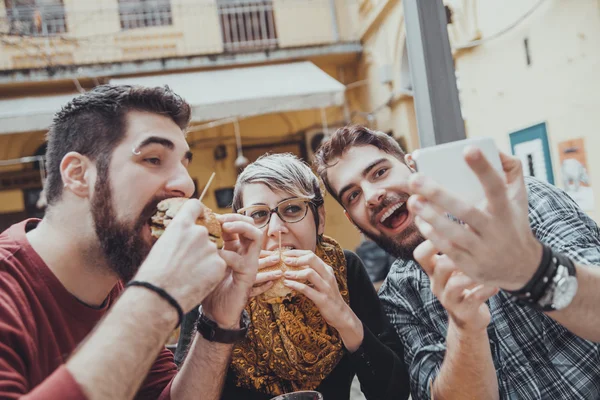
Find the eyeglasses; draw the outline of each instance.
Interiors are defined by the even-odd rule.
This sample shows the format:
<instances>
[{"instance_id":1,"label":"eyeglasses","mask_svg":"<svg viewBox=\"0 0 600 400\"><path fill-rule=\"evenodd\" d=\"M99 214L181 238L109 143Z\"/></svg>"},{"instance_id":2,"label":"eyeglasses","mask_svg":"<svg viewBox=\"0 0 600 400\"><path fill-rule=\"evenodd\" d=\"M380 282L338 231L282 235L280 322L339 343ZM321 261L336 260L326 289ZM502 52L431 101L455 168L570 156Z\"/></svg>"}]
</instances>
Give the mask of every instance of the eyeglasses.
<instances>
[{"instance_id":1,"label":"eyeglasses","mask_svg":"<svg viewBox=\"0 0 600 400\"><path fill-rule=\"evenodd\" d=\"M256 205L243 208L238 211L238 213L252 218L256 227L262 228L268 225L273 213L277 213L277 214L281 220L287 223L295 223L304 219L307 214L311 200L306 198L291 198L278 203L275 208L271 209L266 205Z\"/></svg>"}]
</instances>

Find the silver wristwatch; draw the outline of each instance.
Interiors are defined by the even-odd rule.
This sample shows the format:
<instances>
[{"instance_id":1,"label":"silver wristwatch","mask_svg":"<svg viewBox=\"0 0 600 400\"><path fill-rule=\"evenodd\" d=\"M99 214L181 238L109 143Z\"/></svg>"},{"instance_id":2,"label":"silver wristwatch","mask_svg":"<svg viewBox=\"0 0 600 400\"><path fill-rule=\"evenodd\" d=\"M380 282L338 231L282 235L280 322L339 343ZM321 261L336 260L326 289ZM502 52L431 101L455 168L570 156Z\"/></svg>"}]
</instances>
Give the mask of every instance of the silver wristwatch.
<instances>
[{"instance_id":1,"label":"silver wristwatch","mask_svg":"<svg viewBox=\"0 0 600 400\"><path fill-rule=\"evenodd\" d=\"M553 257L552 263L553 261L557 267L556 272L548 288L541 299L538 301L538 305L545 311L561 310L570 305L578 290L578 281L573 267L573 273L571 273L570 269L556 257Z\"/></svg>"}]
</instances>

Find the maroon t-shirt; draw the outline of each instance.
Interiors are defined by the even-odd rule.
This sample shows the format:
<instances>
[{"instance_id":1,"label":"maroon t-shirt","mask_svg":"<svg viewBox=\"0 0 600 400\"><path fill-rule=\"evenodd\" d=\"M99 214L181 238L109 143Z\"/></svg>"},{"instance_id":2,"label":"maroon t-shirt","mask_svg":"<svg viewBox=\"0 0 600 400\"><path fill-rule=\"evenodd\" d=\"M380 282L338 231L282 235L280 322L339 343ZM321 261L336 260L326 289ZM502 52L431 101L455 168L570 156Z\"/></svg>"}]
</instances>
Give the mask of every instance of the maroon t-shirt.
<instances>
[{"instance_id":1,"label":"maroon t-shirt","mask_svg":"<svg viewBox=\"0 0 600 400\"><path fill-rule=\"evenodd\" d=\"M35 227L39 220L26 220L11 227L0 235L0 399L16 399L28 394L26 398L45 399L86 399L84 393L64 365L65 361L105 314L124 289L120 282L112 290L102 308L96 309L85 305L68 292L31 246L26 237L26 231ZM165 348L159 355L137 396L141 399L169 399L169 384L177 372L171 352Z\"/></svg>"}]
</instances>

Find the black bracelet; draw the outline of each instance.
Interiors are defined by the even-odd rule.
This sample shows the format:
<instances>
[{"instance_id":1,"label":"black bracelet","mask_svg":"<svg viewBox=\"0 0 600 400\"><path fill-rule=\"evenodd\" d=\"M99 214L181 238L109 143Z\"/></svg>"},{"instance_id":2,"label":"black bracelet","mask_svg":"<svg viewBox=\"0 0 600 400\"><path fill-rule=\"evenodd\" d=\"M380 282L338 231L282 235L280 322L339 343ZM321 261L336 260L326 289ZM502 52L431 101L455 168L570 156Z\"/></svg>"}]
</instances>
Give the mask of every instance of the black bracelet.
<instances>
[{"instance_id":1,"label":"black bracelet","mask_svg":"<svg viewBox=\"0 0 600 400\"><path fill-rule=\"evenodd\" d=\"M542 259L536 271L532 277L523 288L515 291L505 291L511 296L510 300L517 303L534 307L534 308L546 292L551 283L551 279L556 272L556 266L552 261L553 254L552 250L549 246L543 245Z\"/></svg>"},{"instance_id":2,"label":"black bracelet","mask_svg":"<svg viewBox=\"0 0 600 400\"><path fill-rule=\"evenodd\" d=\"M172 306L175 308L178 314L178 322L176 326L179 326L183 320L184 314L183 310L177 301L163 289L152 284L147 282L139 281L134 281L127 283L125 287L136 286L140 286L148 289L156 293L165 300Z\"/></svg>"}]
</instances>

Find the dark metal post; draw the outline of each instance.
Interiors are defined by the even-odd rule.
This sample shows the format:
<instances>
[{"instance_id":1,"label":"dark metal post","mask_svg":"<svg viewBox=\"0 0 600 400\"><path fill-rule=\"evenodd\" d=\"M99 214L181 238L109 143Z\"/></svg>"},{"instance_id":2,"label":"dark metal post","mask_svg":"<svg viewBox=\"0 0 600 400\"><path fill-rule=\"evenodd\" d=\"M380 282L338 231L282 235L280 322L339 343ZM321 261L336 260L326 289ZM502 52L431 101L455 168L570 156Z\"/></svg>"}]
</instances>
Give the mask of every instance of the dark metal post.
<instances>
[{"instance_id":1,"label":"dark metal post","mask_svg":"<svg viewBox=\"0 0 600 400\"><path fill-rule=\"evenodd\" d=\"M464 139L466 135L460 108L456 79L448 36L446 11L441 0L403 0L406 29L408 55L413 86L419 138L421 147L425 147L448 142Z\"/></svg>"}]
</instances>

